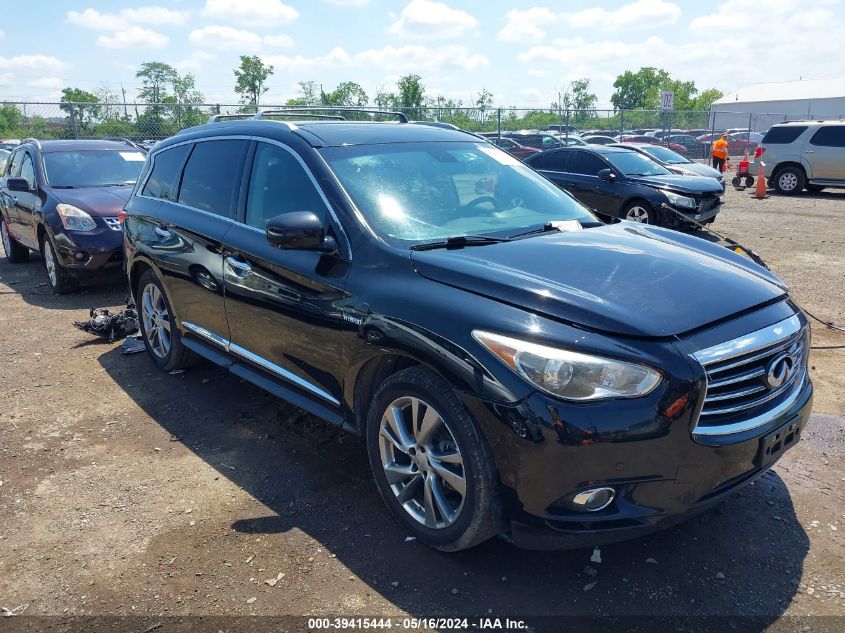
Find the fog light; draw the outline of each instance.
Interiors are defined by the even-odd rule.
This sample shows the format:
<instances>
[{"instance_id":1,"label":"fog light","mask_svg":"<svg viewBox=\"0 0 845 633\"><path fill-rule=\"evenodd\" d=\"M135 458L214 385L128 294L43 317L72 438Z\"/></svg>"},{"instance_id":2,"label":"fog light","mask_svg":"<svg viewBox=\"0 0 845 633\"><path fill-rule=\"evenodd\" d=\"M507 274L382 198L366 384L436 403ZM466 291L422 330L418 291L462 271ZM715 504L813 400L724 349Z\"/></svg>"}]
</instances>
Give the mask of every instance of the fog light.
<instances>
[{"instance_id":1,"label":"fog light","mask_svg":"<svg viewBox=\"0 0 845 633\"><path fill-rule=\"evenodd\" d=\"M77 261L81 262L87 259L87 253L83 251L78 251L74 253L74 257Z\"/></svg>"},{"instance_id":2,"label":"fog light","mask_svg":"<svg viewBox=\"0 0 845 633\"><path fill-rule=\"evenodd\" d=\"M607 507L612 502L615 497L615 492L613 488L607 487L601 487L583 491L575 495L572 499L572 503L576 508L591 512L599 511Z\"/></svg>"}]
</instances>

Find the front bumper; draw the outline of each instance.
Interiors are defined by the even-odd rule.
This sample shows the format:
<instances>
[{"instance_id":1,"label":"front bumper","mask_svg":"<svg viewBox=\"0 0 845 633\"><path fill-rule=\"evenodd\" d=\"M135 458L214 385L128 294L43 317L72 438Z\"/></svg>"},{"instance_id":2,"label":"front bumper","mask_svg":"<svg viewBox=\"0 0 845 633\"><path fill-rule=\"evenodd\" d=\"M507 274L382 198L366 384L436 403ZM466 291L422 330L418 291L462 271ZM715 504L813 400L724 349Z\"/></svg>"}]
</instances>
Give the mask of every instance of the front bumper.
<instances>
[{"instance_id":1,"label":"front bumper","mask_svg":"<svg viewBox=\"0 0 845 633\"><path fill-rule=\"evenodd\" d=\"M122 270L123 256L123 232L111 228L107 226L99 226L92 232L68 232L64 231L54 234L53 239L61 265L69 271L79 274L107 271L118 272Z\"/></svg>"},{"instance_id":2,"label":"front bumper","mask_svg":"<svg viewBox=\"0 0 845 633\"><path fill-rule=\"evenodd\" d=\"M465 405L484 433L492 450L499 477L500 531L510 536L518 546L537 549L563 549L589 546L637 537L683 522L761 476L799 437L811 413L813 386L806 375L780 406L772 408L771 418L745 432L697 438L693 434L707 385L694 371L687 377L674 366L660 392L641 398L576 406L536 392L514 405L491 404L467 395L462 396ZM618 495L610 506L597 512L575 511L565 500L577 492L601 486L612 486ZM756 328L750 326L780 320L783 306L774 306L697 336L722 336L727 329L741 335ZM776 453L765 453L771 437L786 427L792 435Z\"/></svg>"}]
</instances>

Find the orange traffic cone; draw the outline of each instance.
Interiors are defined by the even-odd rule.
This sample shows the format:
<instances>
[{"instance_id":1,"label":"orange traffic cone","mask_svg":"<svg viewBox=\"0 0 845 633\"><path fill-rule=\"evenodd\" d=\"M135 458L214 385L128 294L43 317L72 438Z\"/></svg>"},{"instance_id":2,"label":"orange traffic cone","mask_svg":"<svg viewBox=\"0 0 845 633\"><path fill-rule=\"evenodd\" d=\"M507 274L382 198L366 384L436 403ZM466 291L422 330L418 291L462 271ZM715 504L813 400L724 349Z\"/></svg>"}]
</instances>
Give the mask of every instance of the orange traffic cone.
<instances>
[{"instance_id":1,"label":"orange traffic cone","mask_svg":"<svg viewBox=\"0 0 845 633\"><path fill-rule=\"evenodd\" d=\"M758 199L763 199L767 197L766 190L766 186L765 165L762 161L758 165L758 170L756 187L755 196Z\"/></svg>"}]
</instances>

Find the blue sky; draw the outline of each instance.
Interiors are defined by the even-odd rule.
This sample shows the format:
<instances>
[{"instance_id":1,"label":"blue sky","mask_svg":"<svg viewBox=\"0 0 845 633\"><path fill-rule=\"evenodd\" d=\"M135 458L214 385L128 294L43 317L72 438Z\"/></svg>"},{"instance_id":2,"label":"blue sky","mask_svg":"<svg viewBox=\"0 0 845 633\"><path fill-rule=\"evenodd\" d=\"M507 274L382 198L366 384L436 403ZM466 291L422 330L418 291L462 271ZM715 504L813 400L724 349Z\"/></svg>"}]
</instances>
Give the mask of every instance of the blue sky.
<instances>
[{"instance_id":1,"label":"blue sky","mask_svg":"<svg viewBox=\"0 0 845 633\"><path fill-rule=\"evenodd\" d=\"M53 0L46 2L15 2L0 24L0 99L55 99L65 85L93 91L105 83L116 93L123 87L131 100L139 85L134 72L142 61L164 61L196 76L198 86L209 102L235 102L233 72L239 53L257 54L276 67L264 103L278 103L296 95L299 81L314 80L328 89L344 80L358 81L372 98L379 87L391 89L399 76L413 71L421 75L428 95L439 94L469 103L482 88L493 93L496 105L546 106L571 79L589 77L602 107L608 105L614 78L623 71L651 65L664 68L677 78L695 81L699 88L716 87L728 92L746 83L839 75L845 73L840 46L845 34L842 0L736 0L697 2L661 0L577 1L455 0L145 0L133 1Z\"/></svg>"}]
</instances>

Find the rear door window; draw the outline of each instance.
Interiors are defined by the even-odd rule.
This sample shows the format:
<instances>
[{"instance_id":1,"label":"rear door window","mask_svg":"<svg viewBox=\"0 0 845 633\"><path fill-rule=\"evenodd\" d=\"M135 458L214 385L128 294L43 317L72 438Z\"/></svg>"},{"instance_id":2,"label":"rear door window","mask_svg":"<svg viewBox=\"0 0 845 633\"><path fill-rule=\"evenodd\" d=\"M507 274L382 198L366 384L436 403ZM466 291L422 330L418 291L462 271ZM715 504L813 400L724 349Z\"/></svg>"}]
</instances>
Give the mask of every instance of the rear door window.
<instances>
[{"instance_id":1,"label":"rear door window","mask_svg":"<svg viewBox=\"0 0 845 633\"><path fill-rule=\"evenodd\" d=\"M6 174L14 177L18 176L20 172L20 168L23 156L25 154L24 150L17 150L11 157L8 163L8 166Z\"/></svg>"},{"instance_id":2,"label":"rear door window","mask_svg":"<svg viewBox=\"0 0 845 633\"><path fill-rule=\"evenodd\" d=\"M236 209L244 159L249 144L247 140L233 139L201 142L197 143L185 166L177 201L181 204L226 217L235 218Z\"/></svg>"},{"instance_id":3,"label":"rear door window","mask_svg":"<svg viewBox=\"0 0 845 633\"><path fill-rule=\"evenodd\" d=\"M532 168L539 170L562 171L566 171L567 162L568 156L572 153L565 151L560 151L537 155L530 163Z\"/></svg>"},{"instance_id":4,"label":"rear door window","mask_svg":"<svg viewBox=\"0 0 845 633\"><path fill-rule=\"evenodd\" d=\"M802 133L808 129L807 126L785 126L779 127L775 126L768 131L762 141L763 144L788 144L794 142Z\"/></svg>"},{"instance_id":5,"label":"rear door window","mask_svg":"<svg viewBox=\"0 0 845 633\"><path fill-rule=\"evenodd\" d=\"M142 195L167 200L174 200L181 170L186 156L191 146L188 144L184 144L155 154L152 172L143 189Z\"/></svg>"},{"instance_id":6,"label":"rear door window","mask_svg":"<svg viewBox=\"0 0 845 633\"><path fill-rule=\"evenodd\" d=\"M845 147L845 125L840 125L836 126L825 126L818 129L810 140L810 144L815 146L834 147L842 148Z\"/></svg>"},{"instance_id":7,"label":"rear door window","mask_svg":"<svg viewBox=\"0 0 845 633\"><path fill-rule=\"evenodd\" d=\"M31 156L27 153L24 153L21 165L20 177L26 180L30 189L35 189L35 175Z\"/></svg>"},{"instance_id":8,"label":"rear door window","mask_svg":"<svg viewBox=\"0 0 845 633\"><path fill-rule=\"evenodd\" d=\"M608 165L599 157L591 153L578 150L572 158L569 168L569 172L583 175L596 176L599 171L608 168Z\"/></svg>"}]
</instances>

